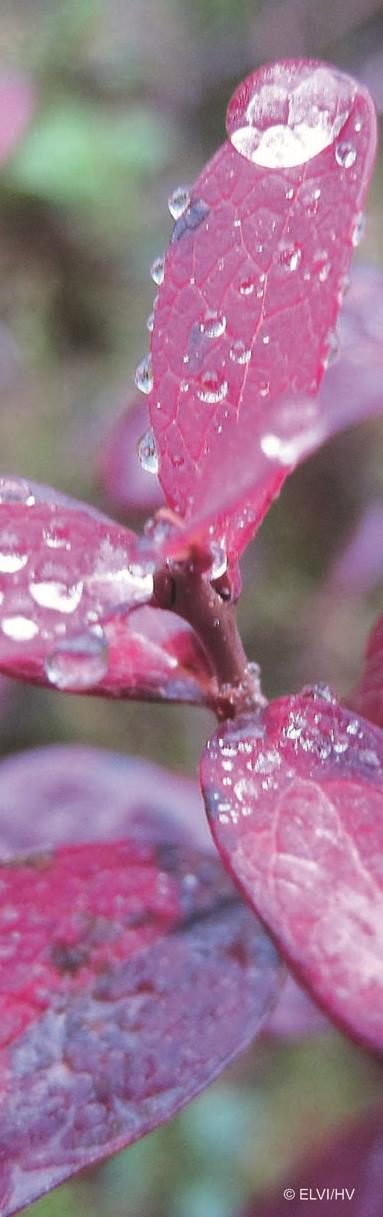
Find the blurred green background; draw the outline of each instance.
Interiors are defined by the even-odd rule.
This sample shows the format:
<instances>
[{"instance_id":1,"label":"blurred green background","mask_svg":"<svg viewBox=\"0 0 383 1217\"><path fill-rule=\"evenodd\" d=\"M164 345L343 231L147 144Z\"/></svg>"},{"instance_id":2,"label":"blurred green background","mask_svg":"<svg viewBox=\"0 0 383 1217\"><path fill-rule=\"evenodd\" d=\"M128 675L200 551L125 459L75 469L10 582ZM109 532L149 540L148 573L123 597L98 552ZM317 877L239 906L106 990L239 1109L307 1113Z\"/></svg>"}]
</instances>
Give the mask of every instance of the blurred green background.
<instances>
[{"instance_id":1,"label":"blurred green background","mask_svg":"<svg viewBox=\"0 0 383 1217\"><path fill-rule=\"evenodd\" d=\"M170 238L171 225L166 199L177 184L191 182L224 135L225 107L235 82L261 62L284 55L320 56L332 60L371 84L378 106L383 108L383 4L373 0L231 0L2 0L0 16L0 69L26 75L34 94L33 114L19 142L0 170L0 434L2 471L35 478L108 508L97 481L96 465L105 434L131 392L135 366L147 348L145 321L154 297L148 266ZM123 1217L226 1217L255 1189L284 1178L307 1146L316 1146L329 1129L370 1102L380 1086L379 1067L333 1032L299 1044L266 1041L248 1054L171 1125L33 1207L36 1217ZM345 689L357 673L365 634L380 601L376 585L352 596L319 589L338 549L371 500L382 495L382 426L373 422L332 442L290 481L245 560L241 624L249 656L262 662L266 691L272 695L314 679L327 679ZM138 754L193 773L212 720L207 713L195 710L114 704L14 686L8 695L2 723L3 752L55 741L81 741ZM380 265L383 245L382 212L383 174L380 160L370 201L368 233L362 248L363 259Z\"/></svg>"}]
</instances>

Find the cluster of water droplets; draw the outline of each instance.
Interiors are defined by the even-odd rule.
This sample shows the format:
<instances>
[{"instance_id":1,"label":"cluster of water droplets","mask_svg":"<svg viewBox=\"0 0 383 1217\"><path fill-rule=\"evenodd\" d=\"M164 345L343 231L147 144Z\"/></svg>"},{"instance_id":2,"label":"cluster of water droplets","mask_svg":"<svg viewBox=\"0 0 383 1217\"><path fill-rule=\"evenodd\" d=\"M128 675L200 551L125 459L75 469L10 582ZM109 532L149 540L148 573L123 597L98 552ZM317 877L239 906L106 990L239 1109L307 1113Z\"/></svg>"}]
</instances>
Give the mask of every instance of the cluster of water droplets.
<instances>
[{"instance_id":1,"label":"cluster of water droplets","mask_svg":"<svg viewBox=\"0 0 383 1217\"><path fill-rule=\"evenodd\" d=\"M266 168L283 168L304 164L336 141L350 116L355 94L353 83L347 76L323 65L292 63L276 65L256 72L235 93L229 105L227 115L227 130L234 147L245 158ZM339 141L335 144L338 164L348 169L355 161L356 151L351 143Z\"/></svg>"}]
</instances>

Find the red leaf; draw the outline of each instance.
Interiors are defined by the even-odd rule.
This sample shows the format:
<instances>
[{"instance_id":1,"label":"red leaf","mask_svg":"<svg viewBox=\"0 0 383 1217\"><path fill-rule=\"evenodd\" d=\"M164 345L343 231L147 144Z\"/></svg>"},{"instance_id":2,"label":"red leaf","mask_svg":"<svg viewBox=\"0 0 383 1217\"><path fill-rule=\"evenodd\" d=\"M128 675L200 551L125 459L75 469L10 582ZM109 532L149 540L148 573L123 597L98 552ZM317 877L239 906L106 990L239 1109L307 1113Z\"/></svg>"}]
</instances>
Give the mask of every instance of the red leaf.
<instances>
[{"instance_id":1,"label":"red leaf","mask_svg":"<svg viewBox=\"0 0 383 1217\"><path fill-rule=\"evenodd\" d=\"M217 685L202 647L192 629L172 613L143 606L126 617L117 617L105 625L104 630L108 646L108 669L102 682L94 688L94 692L127 698L195 703L215 706L217 695Z\"/></svg>"},{"instance_id":2,"label":"red leaf","mask_svg":"<svg viewBox=\"0 0 383 1217\"><path fill-rule=\"evenodd\" d=\"M226 542L230 555L235 558L251 537L272 499L300 457L323 439L321 415L314 399L333 344L333 332L374 157L377 127L372 103L366 90L336 69L300 59L261 69L239 87L228 109L229 140L216 153L192 188L188 207L177 221L166 256L164 281L159 291L152 341L152 371L138 377L147 390L153 376L149 405L159 458L159 475L168 503L188 521L187 536L208 540L210 525ZM255 126L240 134L247 105L264 133L261 140Z\"/></svg>"},{"instance_id":3,"label":"red leaf","mask_svg":"<svg viewBox=\"0 0 383 1217\"><path fill-rule=\"evenodd\" d=\"M158 609L137 607L151 599L155 552L151 541L139 538L90 507L47 488L14 479L2 479L0 486L0 669L7 674L70 692L102 694L117 697L183 701L210 704L216 691L207 659L192 628ZM6 492L13 500L1 501ZM25 501L14 501L18 493Z\"/></svg>"},{"instance_id":4,"label":"red leaf","mask_svg":"<svg viewBox=\"0 0 383 1217\"><path fill-rule=\"evenodd\" d=\"M133 399L115 420L108 433L104 437L99 462L99 474L102 487L110 503L117 509L129 515L136 514L150 514L163 504L163 495L157 477L143 468L138 456L138 443L148 430L149 423L147 405L141 400Z\"/></svg>"},{"instance_id":5,"label":"red leaf","mask_svg":"<svg viewBox=\"0 0 383 1217\"><path fill-rule=\"evenodd\" d=\"M378 618L369 636L361 679L355 689L347 700L348 704L357 712L374 723L383 726L383 616Z\"/></svg>"},{"instance_id":6,"label":"red leaf","mask_svg":"<svg viewBox=\"0 0 383 1217\"><path fill-rule=\"evenodd\" d=\"M303 1217L311 1212L311 1202L323 1200L325 1212L331 1212L329 1205L332 1201L333 1213L343 1206L349 1217L381 1217L383 1188L383 1108L378 1108L367 1113L322 1147L317 1154L304 1159L292 1178L282 1180L277 1193L272 1197L260 1198L251 1204L242 1217L281 1217L286 1208L290 1217Z\"/></svg>"},{"instance_id":7,"label":"red leaf","mask_svg":"<svg viewBox=\"0 0 383 1217\"><path fill-rule=\"evenodd\" d=\"M383 1047L383 738L381 731L339 706L328 690L318 688L272 702L263 712L223 726L208 744L202 763L202 785L214 837L224 862L243 893L276 938L280 949L329 1015L356 1036L374 1047Z\"/></svg>"},{"instance_id":8,"label":"red leaf","mask_svg":"<svg viewBox=\"0 0 383 1217\"><path fill-rule=\"evenodd\" d=\"M180 827L164 821L161 790L159 828L136 797L121 815L121 779L116 824L109 786L111 758L96 757L97 776L103 775L103 796L96 797L96 838L110 835L114 840L88 840L85 826L79 831L83 809L88 820L95 781L92 773L90 791L85 790L90 751L81 752L84 791L79 796L79 770L74 776L69 749L63 778L62 753L56 773L57 752L52 756L51 805L46 797L47 774L42 770L43 797L39 831L50 838L50 815L57 815L57 791L73 816L70 831L85 837L86 843L39 850L1 864L0 958L1 1064L0 1198L2 1217L13 1212L80 1169L127 1145L170 1117L215 1077L251 1040L277 996L280 979L279 963L271 942L237 897L217 860L180 840ZM27 817L29 786L24 784L24 812L20 806L20 774L15 773L19 788L15 800L21 821ZM60 808L60 827L54 826L54 838L65 829ZM154 815L157 801L156 787L151 810ZM8 786L12 783L11 763L8 764Z\"/></svg>"}]
</instances>

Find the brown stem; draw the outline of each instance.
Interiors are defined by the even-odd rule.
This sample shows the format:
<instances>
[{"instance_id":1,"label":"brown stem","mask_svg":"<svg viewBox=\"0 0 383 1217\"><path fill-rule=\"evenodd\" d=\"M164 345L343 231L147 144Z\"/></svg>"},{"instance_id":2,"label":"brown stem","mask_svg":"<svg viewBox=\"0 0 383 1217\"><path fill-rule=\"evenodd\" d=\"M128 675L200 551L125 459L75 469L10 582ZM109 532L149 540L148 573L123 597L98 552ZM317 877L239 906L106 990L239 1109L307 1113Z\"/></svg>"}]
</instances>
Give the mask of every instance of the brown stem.
<instances>
[{"instance_id":1,"label":"brown stem","mask_svg":"<svg viewBox=\"0 0 383 1217\"><path fill-rule=\"evenodd\" d=\"M265 702L260 687L258 671L248 663L238 628L235 605L222 597L211 582L208 575L203 573L191 563L174 563L164 567L158 568L154 577L154 596L158 606L172 611L189 623L197 634L211 665L217 684L212 707L219 718L234 717L239 713L262 706Z\"/></svg>"}]
</instances>

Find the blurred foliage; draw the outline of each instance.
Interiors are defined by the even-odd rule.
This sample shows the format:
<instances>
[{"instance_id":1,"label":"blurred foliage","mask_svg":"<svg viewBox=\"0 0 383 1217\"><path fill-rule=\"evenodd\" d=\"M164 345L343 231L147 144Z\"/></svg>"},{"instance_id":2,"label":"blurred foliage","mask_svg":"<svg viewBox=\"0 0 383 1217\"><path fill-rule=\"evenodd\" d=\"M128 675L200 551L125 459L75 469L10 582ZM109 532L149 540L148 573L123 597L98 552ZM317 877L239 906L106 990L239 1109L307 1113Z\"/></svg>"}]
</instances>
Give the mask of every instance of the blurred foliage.
<instances>
[{"instance_id":1,"label":"blurred foliage","mask_svg":"<svg viewBox=\"0 0 383 1217\"><path fill-rule=\"evenodd\" d=\"M170 236L166 199L178 181L189 182L224 136L224 111L233 83L264 59L293 54L326 56L378 88L383 75L383 4L376 0L325 0L320 6L307 0L168 0L3 0L0 16L0 68L26 73L35 93L35 109L22 138L0 171L0 434L2 470L42 480L100 503L95 461L109 423L130 392L134 370L147 341L145 321L153 296L147 267ZM61 1188L30 1211L42 1217L227 1217L252 1190L285 1175L306 1145L316 1144L328 1129L370 1102L379 1086L379 1068L335 1033L296 1046L262 1042L171 1124L101 1168ZM382 495L382 428L376 422L331 443L291 479L244 562L245 589L240 618L250 657L261 659L268 693L294 688L311 679L330 679L343 690L355 676L367 628L377 607L376 595L336 597L325 582L329 563L369 501ZM206 712L107 703L15 686L3 712L3 752L47 742L76 740L134 752L192 772L212 720ZM382 255L382 171L378 164L362 257L379 262Z\"/></svg>"}]
</instances>

